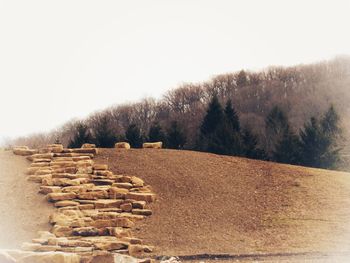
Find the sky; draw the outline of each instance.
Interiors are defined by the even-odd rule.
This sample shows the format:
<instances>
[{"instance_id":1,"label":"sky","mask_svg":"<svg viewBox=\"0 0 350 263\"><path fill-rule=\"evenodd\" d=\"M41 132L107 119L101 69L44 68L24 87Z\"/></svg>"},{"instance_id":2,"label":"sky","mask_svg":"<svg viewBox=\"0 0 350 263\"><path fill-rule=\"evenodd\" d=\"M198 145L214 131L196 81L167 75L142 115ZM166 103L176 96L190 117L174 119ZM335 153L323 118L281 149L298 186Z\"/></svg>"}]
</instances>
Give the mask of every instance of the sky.
<instances>
[{"instance_id":1,"label":"sky","mask_svg":"<svg viewBox=\"0 0 350 263\"><path fill-rule=\"evenodd\" d=\"M337 55L350 54L350 1L346 0L291 0L149 0L129 1L50 0L36 1L0 0L0 137L0 141L37 132L46 132L73 118L82 118L97 110L116 104L136 101L145 97L160 97L167 91L185 82L199 82L207 80L215 75L243 69L258 70L271 65L290 65L310 63L332 58Z\"/></svg>"}]
</instances>

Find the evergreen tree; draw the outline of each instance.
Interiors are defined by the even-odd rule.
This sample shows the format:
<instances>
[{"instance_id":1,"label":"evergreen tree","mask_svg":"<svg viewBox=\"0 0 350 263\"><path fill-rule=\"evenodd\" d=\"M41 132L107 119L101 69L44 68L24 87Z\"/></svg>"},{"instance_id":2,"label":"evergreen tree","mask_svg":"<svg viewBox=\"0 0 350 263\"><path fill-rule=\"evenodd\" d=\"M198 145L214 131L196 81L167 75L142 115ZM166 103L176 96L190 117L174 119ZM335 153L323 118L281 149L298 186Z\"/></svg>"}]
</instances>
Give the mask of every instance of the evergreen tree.
<instances>
[{"instance_id":1,"label":"evergreen tree","mask_svg":"<svg viewBox=\"0 0 350 263\"><path fill-rule=\"evenodd\" d=\"M138 128L136 124L132 124L130 125L129 125L125 133L125 137L128 142L130 143L131 147L135 148L139 148L142 147L143 140L140 133L140 129Z\"/></svg>"},{"instance_id":2,"label":"evergreen tree","mask_svg":"<svg viewBox=\"0 0 350 263\"><path fill-rule=\"evenodd\" d=\"M316 118L312 117L309 123L304 124L304 129L300 133L302 158L301 163L304 165L314 167L321 167L321 161L320 161L322 154L325 151L324 146L329 147L323 144L326 142L322 142L322 134L319 123Z\"/></svg>"},{"instance_id":3,"label":"evergreen tree","mask_svg":"<svg viewBox=\"0 0 350 263\"><path fill-rule=\"evenodd\" d=\"M282 140L282 137L285 132L285 131L289 126L288 119L285 113L278 106L274 106L267 116L265 120L266 147L267 153L271 156L273 155L277 143Z\"/></svg>"},{"instance_id":4,"label":"evergreen tree","mask_svg":"<svg viewBox=\"0 0 350 263\"><path fill-rule=\"evenodd\" d=\"M324 168L336 168L340 161L340 155L339 153L341 149L339 145L339 141L341 138L342 131L339 122L340 122L339 117L332 105L327 112L323 116L320 122L319 122L314 118L311 119L310 123L306 125L303 131L301 131L302 159L303 164L310 166Z\"/></svg>"},{"instance_id":5,"label":"evergreen tree","mask_svg":"<svg viewBox=\"0 0 350 263\"><path fill-rule=\"evenodd\" d=\"M299 137L291 131L291 130L288 125L283 133L282 137L275 147L275 151L273 153L273 160L277 161L278 162L292 164L298 164L300 161L300 144Z\"/></svg>"},{"instance_id":6,"label":"evergreen tree","mask_svg":"<svg viewBox=\"0 0 350 263\"><path fill-rule=\"evenodd\" d=\"M239 118L232 104L232 100L228 100L226 104L225 109L224 111L226 120L231 127L234 132L240 132L240 123Z\"/></svg>"},{"instance_id":7,"label":"evergreen tree","mask_svg":"<svg viewBox=\"0 0 350 263\"><path fill-rule=\"evenodd\" d=\"M302 160L302 164L307 166L323 168L336 168L340 161L340 157L339 153L341 149L338 142L341 137L342 132L339 123L339 117L332 105L319 122L316 118L311 118L309 123L305 124L304 129L300 133L301 142Z\"/></svg>"},{"instance_id":8,"label":"evergreen tree","mask_svg":"<svg viewBox=\"0 0 350 263\"><path fill-rule=\"evenodd\" d=\"M102 116L98 121L96 124L95 131L94 130L96 144L98 147L105 148L113 148L116 141L116 136L113 130L110 125L109 120L107 116Z\"/></svg>"},{"instance_id":9,"label":"evergreen tree","mask_svg":"<svg viewBox=\"0 0 350 263\"><path fill-rule=\"evenodd\" d=\"M324 115L321 121L321 126L324 133L328 136L333 136L335 140L337 138L341 135L342 132L339 124L340 120L339 116L335 109L333 105L331 105L327 112Z\"/></svg>"},{"instance_id":10,"label":"evergreen tree","mask_svg":"<svg viewBox=\"0 0 350 263\"><path fill-rule=\"evenodd\" d=\"M78 123L75 129L75 132L73 138L72 137L68 145L68 148L79 148L85 143L91 143L92 141L92 137L87 126L86 125L82 123Z\"/></svg>"},{"instance_id":11,"label":"evergreen tree","mask_svg":"<svg viewBox=\"0 0 350 263\"><path fill-rule=\"evenodd\" d=\"M248 158L257 159L267 160L268 159L266 154L264 150L260 149L258 146L258 140L256 135L252 134L250 130L247 128L245 128L242 133L243 151L243 156Z\"/></svg>"},{"instance_id":12,"label":"evergreen tree","mask_svg":"<svg viewBox=\"0 0 350 263\"><path fill-rule=\"evenodd\" d=\"M173 121L167 133L167 143L169 148L174 149L179 149L183 148L183 147L186 142L186 138L184 133L180 127L179 127L177 122L175 121Z\"/></svg>"},{"instance_id":13,"label":"evergreen tree","mask_svg":"<svg viewBox=\"0 0 350 263\"><path fill-rule=\"evenodd\" d=\"M223 121L212 134L207 135L206 139L207 143L207 147L206 151L218 154L231 155L242 155L242 142L241 138L240 133L232 131L232 127L227 121Z\"/></svg>"},{"instance_id":14,"label":"evergreen tree","mask_svg":"<svg viewBox=\"0 0 350 263\"><path fill-rule=\"evenodd\" d=\"M167 144L166 143L166 137L162 129L162 128L158 122L156 122L151 126L149 131L148 138L150 142L163 142L163 145Z\"/></svg>"},{"instance_id":15,"label":"evergreen tree","mask_svg":"<svg viewBox=\"0 0 350 263\"><path fill-rule=\"evenodd\" d=\"M217 96L214 96L211 101L209 105L208 109L203 121L200 129L201 133L201 135L208 135L212 133L216 130L218 126L223 120L223 111L218 99Z\"/></svg>"}]
</instances>

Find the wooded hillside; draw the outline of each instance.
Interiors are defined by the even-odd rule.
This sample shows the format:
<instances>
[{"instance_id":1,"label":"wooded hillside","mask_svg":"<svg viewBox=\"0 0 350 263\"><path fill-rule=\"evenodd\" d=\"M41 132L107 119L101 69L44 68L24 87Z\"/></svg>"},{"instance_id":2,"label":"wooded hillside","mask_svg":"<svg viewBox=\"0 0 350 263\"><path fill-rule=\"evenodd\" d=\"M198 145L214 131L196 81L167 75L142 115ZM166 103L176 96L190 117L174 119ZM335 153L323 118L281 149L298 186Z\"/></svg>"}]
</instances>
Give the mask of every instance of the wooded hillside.
<instances>
[{"instance_id":1,"label":"wooded hillside","mask_svg":"<svg viewBox=\"0 0 350 263\"><path fill-rule=\"evenodd\" d=\"M292 129L297 133L312 116L318 117L322 114L333 104L341 118L345 138L349 138L350 122L350 57L343 56L332 60L308 65L300 65L289 67L271 67L258 72L242 71L215 76L211 80L201 83L186 83L175 89L169 91L159 100L148 98L136 103L115 105L99 112L95 112L83 120L76 120L70 121L55 130L48 133L38 134L18 139L12 144L24 144L35 147L58 140L65 144L69 142L75 131L77 124L82 122L87 125L92 134L96 134L99 125L103 122L118 137L125 134L128 127L132 124L137 125L140 129L141 134L146 135L152 124L159 123L164 130L170 129L172 121L176 120L179 125L184 131L186 138L185 149L194 149L198 131L211 98L216 94L222 104L231 99L240 119L242 128L247 127L257 135L261 146L266 146L268 135L265 128L265 118L274 106L277 106L287 113ZM342 155L348 155L350 151L350 143L346 142Z\"/></svg>"}]
</instances>

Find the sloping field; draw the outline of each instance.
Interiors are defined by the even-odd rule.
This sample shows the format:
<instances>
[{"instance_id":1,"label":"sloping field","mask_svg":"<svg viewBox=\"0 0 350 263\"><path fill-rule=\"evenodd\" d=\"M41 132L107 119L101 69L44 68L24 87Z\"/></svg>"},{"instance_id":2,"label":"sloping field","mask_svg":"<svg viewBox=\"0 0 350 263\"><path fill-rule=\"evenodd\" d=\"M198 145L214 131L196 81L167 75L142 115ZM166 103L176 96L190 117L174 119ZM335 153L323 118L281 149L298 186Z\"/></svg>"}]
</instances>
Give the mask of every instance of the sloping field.
<instances>
[{"instance_id":1,"label":"sloping field","mask_svg":"<svg viewBox=\"0 0 350 263\"><path fill-rule=\"evenodd\" d=\"M97 162L108 164L115 174L135 175L142 178L152 186L158 197L152 208L154 214L143 222L144 226L134 229L136 235L155 247L154 255L190 255L208 253L214 254L227 253L231 254L288 253L318 252L329 253L339 253L343 251L350 251L350 174L344 173L279 164L189 151L142 149L121 150L105 149L96 158Z\"/></svg>"},{"instance_id":2,"label":"sloping field","mask_svg":"<svg viewBox=\"0 0 350 263\"><path fill-rule=\"evenodd\" d=\"M32 238L36 238L38 230L49 230L50 226L48 222L48 217L53 211L52 205L47 202L44 195L38 195L38 188L37 184L27 181L27 177L25 173L29 163L26 159L20 156L15 156L12 152L0 150L0 198L1 202L0 207L0 249L9 248L19 248L23 242L30 242Z\"/></svg>"}]
</instances>

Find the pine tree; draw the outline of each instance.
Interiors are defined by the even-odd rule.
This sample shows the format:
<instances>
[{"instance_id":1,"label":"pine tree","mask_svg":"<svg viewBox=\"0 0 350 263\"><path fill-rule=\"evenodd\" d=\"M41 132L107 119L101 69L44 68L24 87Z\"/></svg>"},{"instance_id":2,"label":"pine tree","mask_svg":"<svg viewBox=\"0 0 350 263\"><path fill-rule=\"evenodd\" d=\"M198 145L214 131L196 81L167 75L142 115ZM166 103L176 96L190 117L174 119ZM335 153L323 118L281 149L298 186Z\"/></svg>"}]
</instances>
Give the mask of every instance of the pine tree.
<instances>
[{"instance_id":1,"label":"pine tree","mask_svg":"<svg viewBox=\"0 0 350 263\"><path fill-rule=\"evenodd\" d=\"M329 146L324 145L325 141L323 143L321 138L322 134L318 120L312 116L309 123L304 124L304 129L300 132L301 146L301 150L302 156L301 163L304 165L314 167L321 167L321 161L320 163L321 156L324 151L324 148Z\"/></svg>"},{"instance_id":2,"label":"pine tree","mask_svg":"<svg viewBox=\"0 0 350 263\"><path fill-rule=\"evenodd\" d=\"M209 105L208 109L203 121L200 129L201 133L201 135L208 135L214 132L218 126L223 120L223 111L218 99L217 96L214 96L211 101Z\"/></svg>"},{"instance_id":3,"label":"pine tree","mask_svg":"<svg viewBox=\"0 0 350 263\"><path fill-rule=\"evenodd\" d=\"M169 148L174 149L179 149L183 148L183 147L186 142L186 138L184 133L176 121L173 121L167 133L167 143Z\"/></svg>"},{"instance_id":4,"label":"pine tree","mask_svg":"<svg viewBox=\"0 0 350 263\"><path fill-rule=\"evenodd\" d=\"M163 142L163 145L167 144L166 143L166 137L162 129L162 128L158 122L156 122L150 127L149 131L148 138L150 142Z\"/></svg>"},{"instance_id":5,"label":"pine tree","mask_svg":"<svg viewBox=\"0 0 350 263\"><path fill-rule=\"evenodd\" d=\"M109 120L107 116L102 116L98 121L96 124L95 131L95 138L96 144L98 147L105 148L109 148L114 147L114 145L116 141L116 136L113 130L110 126Z\"/></svg>"},{"instance_id":6,"label":"pine tree","mask_svg":"<svg viewBox=\"0 0 350 263\"><path fill-rule=\"evenodd\" d=\"M79 148L85 143L91 143L93 140L88 128L85 124L81 123L78 123L76 126L74 135L71 139L68 145L68 148Z\"/></svg>"},{"instance_id":7,"label":"pine tree","mask_svg":"<svg viewBox=\"0 0 350 263\"><path fill-rule=\"evenodd\" d=\"M285 132L285 131L289 126L288 119L285 113L278 106L274 106L267 116L265 120L266 147L267 153L271 156L272 156L276 149L275 150L276 145L280 140L281 142L282 137Z\"/></svg>"},{"instance_id":8,"label":"pine tree","mask_svg":"<svg viewBox=\"0 0 350 263\"><path fill-rule=\"evenodd\" d=\"M232 104L232 100L228 100L226 104L225 109L224 111L226 120L231 127L234 132L240 132L240 123L239 118Z\"/></svg>"},{"instance_id":9,"label":"pine tree","mask_svg":"<svg viewBox=\"0 0 350 263\"><path fill-rule=\"evenodd\" d=\"M325 113L320 122L315 118L311 118L309 123L305 124L304 129L300 132L301 142L302 160L302 164L307 166L332 169L330 168L336 168L340 161L339 153L342 148L338 145L338 141L341 135L341 129L339 125L339 118L333 106Z\"/></svg>"},{"instance_id":10,"label":"pine tree","mask_svg":"<svg viewBox=\"0 0 350 263\"><path fill-rule=\"evenodd\" d=\"M278 162L292 164L298 164L300 161L300 144L299 137L291 131L288 124L283 133L282 137L275 147L275 151L273 153L273 160Z\"/></svg>"},{"instance_id":11,"label":"pine tree","mask_svg":"<svg viewBox=\"0 0 350 263\"><path fill-rule=\"evenodd\" d=\"M258 146L258 141L257 136L252 133L248 128L245 128L242 133L243 151L243 156L248 158L257 159L267 160L268 159L266 154L264 150L260 149Z\"/></svg>"},{"instance_id":12,"label":"pine tree","mask_svg":"<svg viewBox=\"0 0 350 263\"><path fill-rule=\"evenodd\" d=\"M339 143L342 139L342 130L340 126L340 118L333 105L331 105L327 112L324 115L321 120L320 125L322 132L322 138L321 136L323 147L326 149L322 157L322 162L321 167L326 168L335 168L341 163L340 156L340 152L342 148Z\"/></svg>"},{"instance_id":13,"label":"pine tree","mask_svg":"<svg viewBox=\"0 0 350 263\"><path fill-rule=\"evenodd\" d=\"M334 136L334 139L338 138L341 134L342 132L339 124L340 120L339 116L335 109L333 105L331 105L327 112L324 115L321 121L321 125L323 132L327 134L329 136Z\"/></svg>"},{"instance_id":14,"label":"pine tree","mask_svg":"<svg viewBox=\"0 0 350 263\"><path fill-rule=\"evenodd\" d=\"M227 121L223 121L212 134L209 134L206 139L207 143L207 147L206 151L218 154L231 155L242 155L242 142L241 138L240 133L232 131L232 127Z\"/></svg>"},{"instance_id":15,"label":"pine tree","mask_svg":"<svg viewBox=\"0 0 350 263\"><path fill-rule=\"evenodd\" d=\"M125 137L128 142L130 143L131 147L135 148L139 148L142 147L143 140L140 133L140 130L136 124L133 124L129 125L125 133Z\"/></svg>"}]
</instances>

